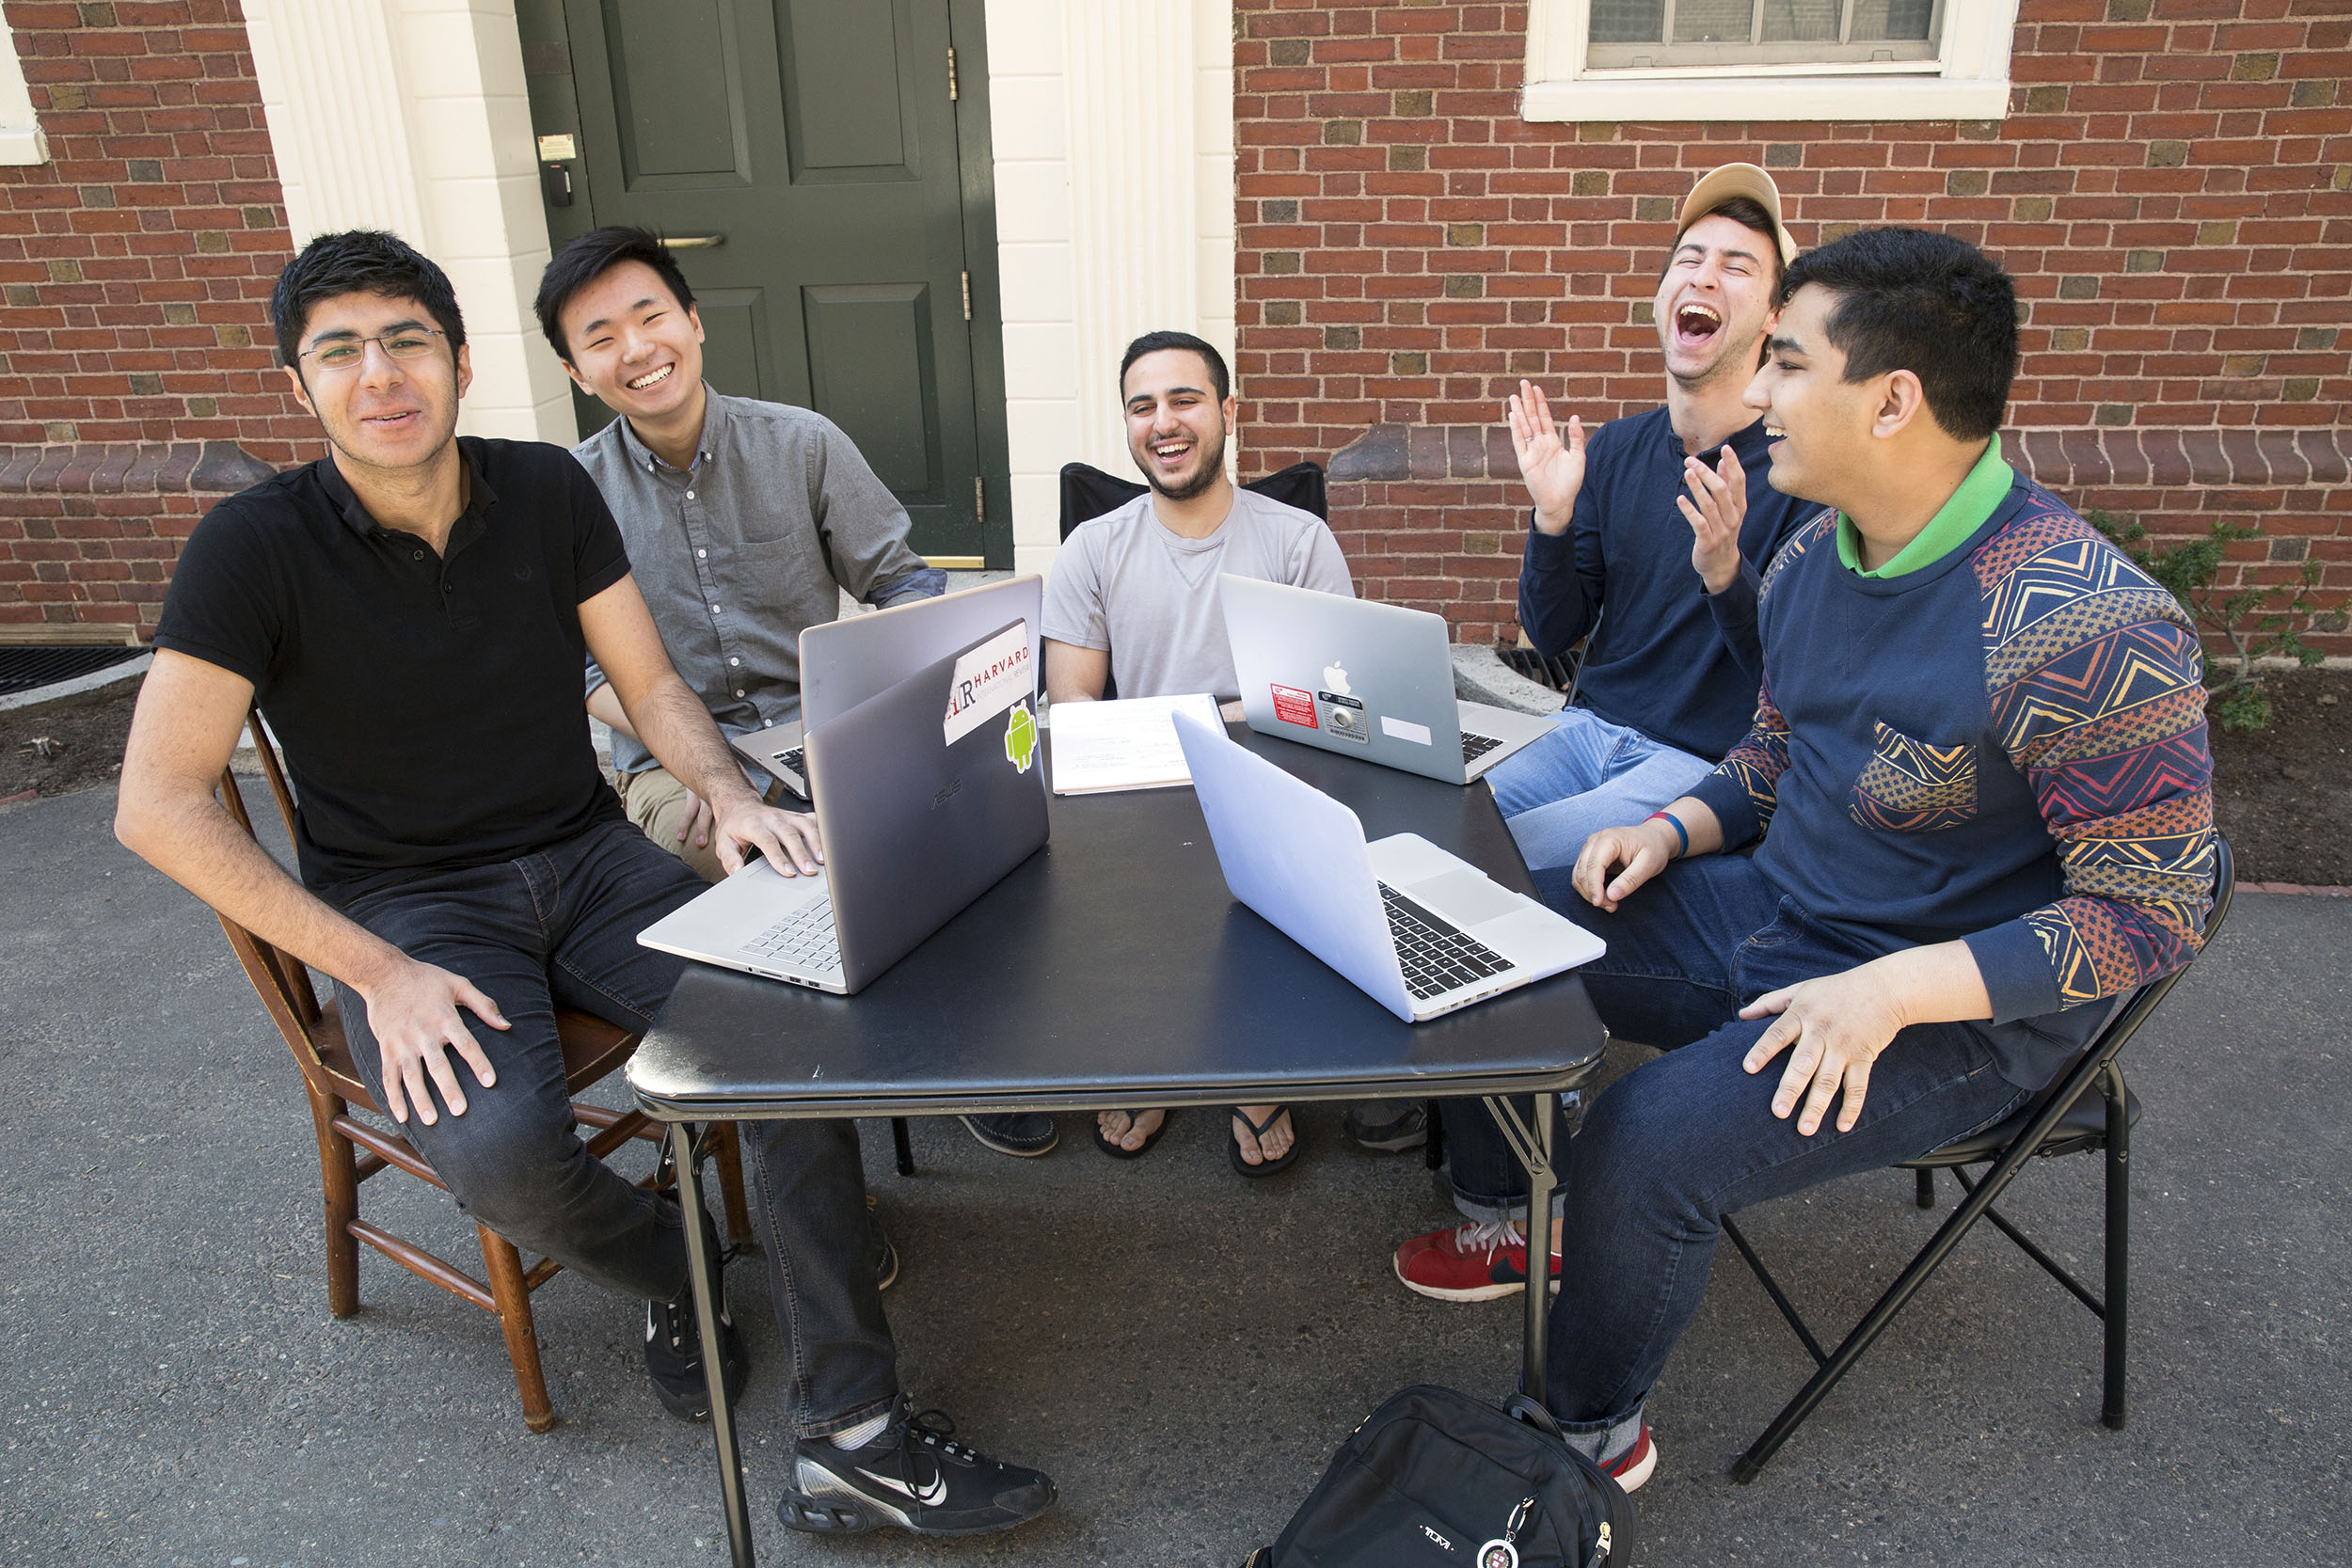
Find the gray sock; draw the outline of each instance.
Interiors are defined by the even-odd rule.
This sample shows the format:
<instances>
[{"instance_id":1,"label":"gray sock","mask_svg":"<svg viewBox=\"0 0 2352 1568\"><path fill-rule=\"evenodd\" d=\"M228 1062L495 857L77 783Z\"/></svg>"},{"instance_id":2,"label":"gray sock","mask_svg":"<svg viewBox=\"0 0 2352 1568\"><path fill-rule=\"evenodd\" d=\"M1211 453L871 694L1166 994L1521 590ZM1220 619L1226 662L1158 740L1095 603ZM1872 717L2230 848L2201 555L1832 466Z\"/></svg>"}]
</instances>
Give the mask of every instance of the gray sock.
<instances>
[{"instance_id":1,"label":"gray sock","mask_svg":"<svg viewBox=\"0 0 2352 1568\"><path fill-rule=\"evenodd\" d=\"M831 1435L831 1441L838 1449L852 1450L868 1445L886 1429L892 1413L888 1410L884 1411L855 1426Z\"/></svg>"}]
</instances>

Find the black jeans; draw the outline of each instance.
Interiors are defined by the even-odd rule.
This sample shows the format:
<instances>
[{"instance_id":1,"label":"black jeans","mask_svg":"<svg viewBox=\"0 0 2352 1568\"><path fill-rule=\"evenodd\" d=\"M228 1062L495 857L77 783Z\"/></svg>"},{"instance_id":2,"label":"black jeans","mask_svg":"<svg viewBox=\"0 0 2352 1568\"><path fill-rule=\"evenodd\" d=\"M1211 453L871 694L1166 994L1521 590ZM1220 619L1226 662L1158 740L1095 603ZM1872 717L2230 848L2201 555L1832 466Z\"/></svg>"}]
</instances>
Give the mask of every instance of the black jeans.
<instances>
[{"instance_id":1,"label":"black jeans","mask_svg":"<svg viewBox=\"0 0 2352 1568\"><path fill-rule=\"evenodd\" d=\"M631 1296L670 1300L687 1286L687 1259L679 1212L590 1155L576 1133L553 1016L562 1005L638 1032L651 1026L687 961L637 944L637 933L706 889L701 878L627 822L612 822L505 863L425 874L358 896L343 912L411 957L461 974L490 996L512 1026L499 1032L460 1009L497 1074L494 1086L479 1086L464 1065L469 1110L452 1117L435 1090L437 1121L428 1127L413 1117L402 1130L472 1220L604 1287ZM745 1129L776 1306L790 1359L794 1427L812 1435L851 1425L887 1405L897 1393L895 1350L874 1282L882 1242L867 1213L854 1124L844 1120L753 1123ZM340 985L341 1007L358 1068L382 1104L381 1059L359 996Z\"/></svg>"}]
</instances>

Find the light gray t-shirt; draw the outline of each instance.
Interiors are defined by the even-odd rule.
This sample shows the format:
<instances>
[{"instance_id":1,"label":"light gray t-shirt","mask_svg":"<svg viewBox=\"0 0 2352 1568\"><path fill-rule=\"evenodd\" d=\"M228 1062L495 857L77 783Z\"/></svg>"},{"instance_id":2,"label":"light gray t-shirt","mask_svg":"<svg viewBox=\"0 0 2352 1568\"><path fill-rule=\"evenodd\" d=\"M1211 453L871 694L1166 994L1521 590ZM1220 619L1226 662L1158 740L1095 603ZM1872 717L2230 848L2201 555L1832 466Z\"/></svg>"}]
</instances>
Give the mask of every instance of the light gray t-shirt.
<instances>
[{"instance_id":1,"label":"light gray t-shirt","mask_svg":"<svg viewBox=\"0 0 2352 1568\"><path fill-rule=\"evenodd\" d=\"M1042 614L1042 636L1072 645L1110 653L1115 694L1123 698L1208 692L1226 702L1240 696L1216 584L1222 573L1354 596L1348 568L1327 526L1313 515L1237 487L1233 508L1216 531L1202 539L1183 538L1157 520L1149 492L1107 515L1080 525L1061 546L1047 586Z\"/></svg>"}]
</instances>

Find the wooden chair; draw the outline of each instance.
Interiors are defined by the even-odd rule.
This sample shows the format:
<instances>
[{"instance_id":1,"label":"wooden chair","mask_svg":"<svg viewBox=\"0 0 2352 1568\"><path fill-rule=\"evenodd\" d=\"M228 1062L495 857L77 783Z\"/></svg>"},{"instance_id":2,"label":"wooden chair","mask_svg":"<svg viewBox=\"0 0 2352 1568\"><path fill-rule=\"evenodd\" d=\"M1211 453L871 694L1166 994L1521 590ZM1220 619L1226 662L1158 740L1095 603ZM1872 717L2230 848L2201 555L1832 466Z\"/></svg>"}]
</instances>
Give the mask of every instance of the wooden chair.
<instances>
[{"instance_id":1,"label":"wooden chair","mask_svg":"<svg viewBox=\"0 0 2352 1568\"><path fill-rule=\"evenodd\" d=\"M324 1192L329 1309L339 1319L358 1311L358 1243L364 1242L411 1272L499 1317L529 1430L543 1433L555 1423L535 1335L530 1294L562 1269L546 1258L525 1270L518 1249L485 1227L477 1227L487 1283L359 1216L358 1184L393 1166L437 1187L444 1185L405 1139L353 1117L352 1108L381 1114L355 1064L336 1003L319 1001L305 964L220 915L230 943L300 1067L314 1123ZM640 1037L586 1013L558 1009L557 1022L570 1094L577 1095L625 1064ZM574 1101L574 1114L593 1155L601 1160L634 1139L660 1146L664 1131L636 1110L619 1112ZM750 1243L735 1126L718 1123L711 1132L730 1235L741 1248ZM247 720L262 767L290 835L294 827L294 797L257 710ZM232 769L223 770L218 792L229 812L249 832L254 831ZM660 1171L641 1185L656 1186Z\"/></svg>"}]
</instances>

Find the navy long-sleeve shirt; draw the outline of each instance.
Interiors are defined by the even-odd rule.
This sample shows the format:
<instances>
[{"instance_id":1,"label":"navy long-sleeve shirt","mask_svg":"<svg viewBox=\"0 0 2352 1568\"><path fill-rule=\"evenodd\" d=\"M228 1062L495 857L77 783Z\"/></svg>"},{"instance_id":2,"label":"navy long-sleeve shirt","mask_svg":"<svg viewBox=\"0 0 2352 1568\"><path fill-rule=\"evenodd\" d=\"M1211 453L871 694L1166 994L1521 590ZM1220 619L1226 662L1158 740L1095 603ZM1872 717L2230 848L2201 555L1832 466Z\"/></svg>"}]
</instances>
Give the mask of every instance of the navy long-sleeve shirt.
<instances>
[{"instance_id":1,"label":"navy long-sleeve shirt","mask_svg":"<svg viewBox=\"0 0 2352 1568\"><path fill-rule=\"evenodd\" d=\"M1767 478L1767 436L1760 420L1728 440L1746 476L1747 507L1740 535L1740 575L1723 594L1709 595L1691 563L1692 531L1676 501L1685 491L1683 445L1662 408L1606 423L1589 438L1586 475L1567 531L1552 536L1530 527L1520 580L1518 617L1535 649L1556 658L1591 633L1578 687L1578 699L1601 718L1692 754L1718 761L1745 735L1754 717L1763 666L1756 617L1759 576L1787 539L1823 508L1773 491ZM1720 446L1699 455L1711 468L1720 459Z\"/></svg>"}]
</instances>

